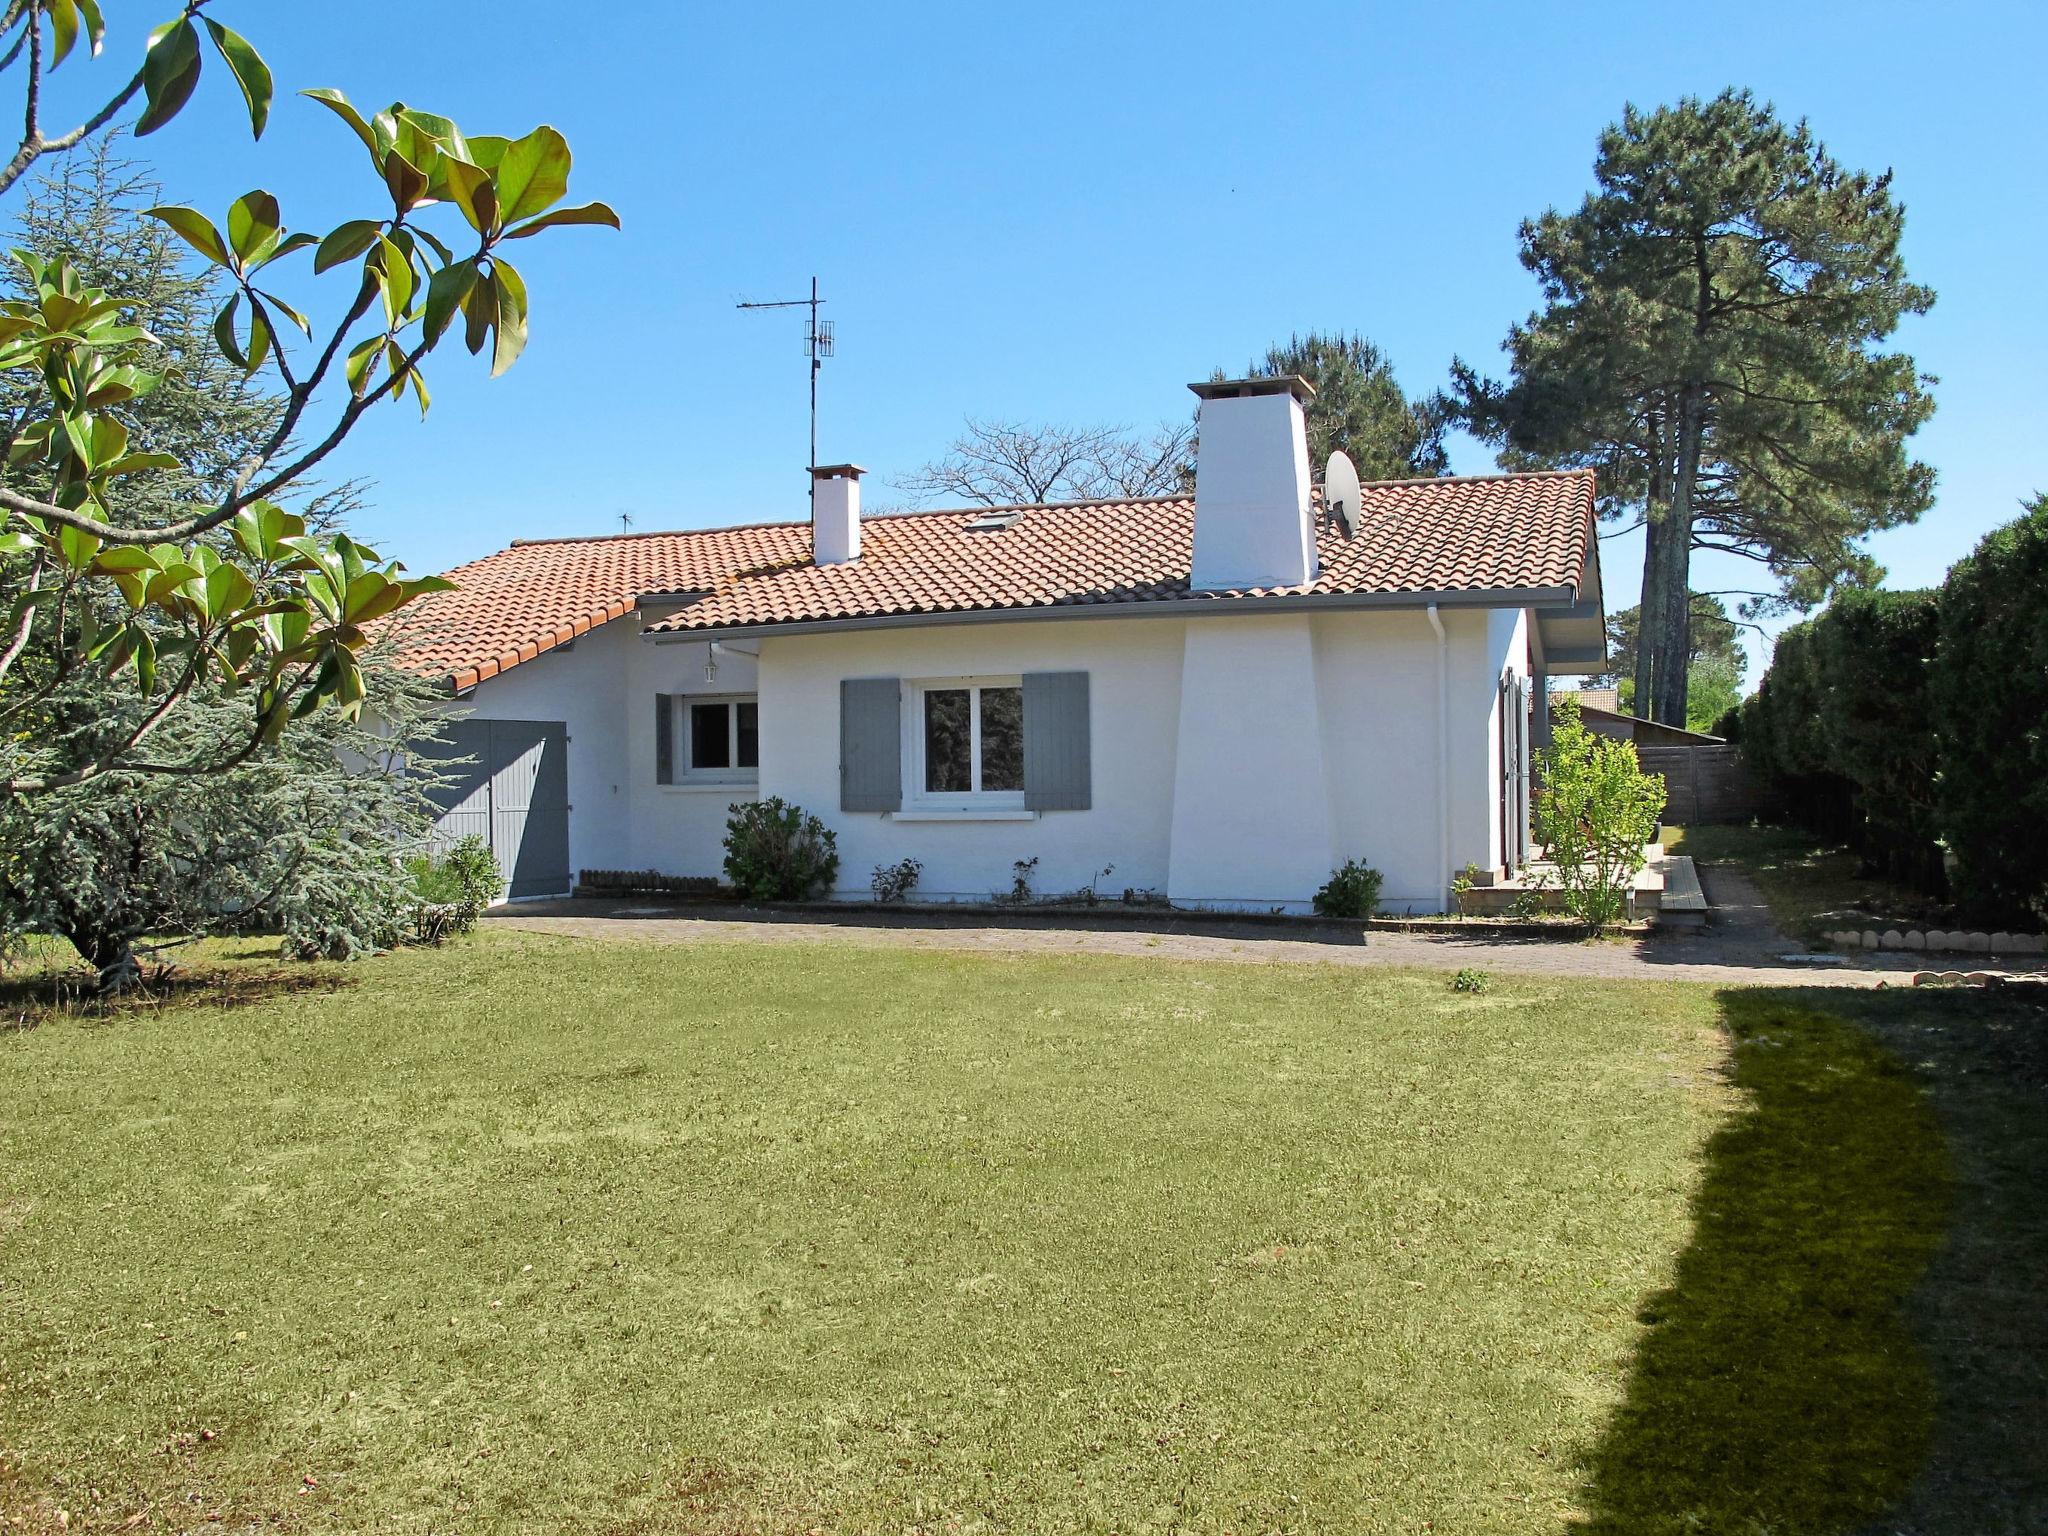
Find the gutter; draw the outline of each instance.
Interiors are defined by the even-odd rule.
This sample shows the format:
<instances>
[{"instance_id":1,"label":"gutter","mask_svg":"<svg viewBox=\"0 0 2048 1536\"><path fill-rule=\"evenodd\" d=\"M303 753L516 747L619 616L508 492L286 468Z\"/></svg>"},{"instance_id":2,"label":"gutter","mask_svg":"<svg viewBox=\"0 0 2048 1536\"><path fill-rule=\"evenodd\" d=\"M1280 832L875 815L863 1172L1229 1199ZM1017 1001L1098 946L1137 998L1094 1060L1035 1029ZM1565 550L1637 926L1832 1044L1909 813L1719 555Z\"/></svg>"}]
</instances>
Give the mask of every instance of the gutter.
<instances>
[{"instance_id":1,"label":"gutter","mask_svg":"<svg viewBox=\"0 0 2048 1536\"><path fill-rule=\"evenodd\" d=\"M1426 614L1437 639L1437 675L1436 744L1438 833L1439 849L1438 859L1445 913L1450 911L1449 893L1451 883L1448 772L1448 647L1447 634L1440 617L1438 603L1432 602L1426 605Z\"/></svg>"}]
</instances>

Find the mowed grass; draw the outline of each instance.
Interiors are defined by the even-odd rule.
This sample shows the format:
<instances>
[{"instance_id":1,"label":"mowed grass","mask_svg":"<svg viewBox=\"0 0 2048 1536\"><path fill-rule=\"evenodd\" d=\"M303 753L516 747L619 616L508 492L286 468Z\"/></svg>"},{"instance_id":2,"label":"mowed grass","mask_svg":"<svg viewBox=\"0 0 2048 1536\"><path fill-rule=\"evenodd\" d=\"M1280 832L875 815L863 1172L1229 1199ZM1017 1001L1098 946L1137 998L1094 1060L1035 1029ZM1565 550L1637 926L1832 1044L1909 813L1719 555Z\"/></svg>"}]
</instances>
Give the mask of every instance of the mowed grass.
<instances>
[{"instance_id":1,"label":"mowed grass","mask_svg":"<svg viewBox=\"0 0 2048 1536\"><path fill-rule=\"evenodd\" d=\"M0 1513L34 1526L189 1528L698 1532L854 1530L1554 1531L1575 1517L1627 1523L1690 1453L1662 1410L1683 1401L1684 1374L1744 1368L1686 1353L1727 1343L1729 1298L1756 1280L1740 1255L1685 1259L1713 1151L1747 1115L1715 994L1692 986L1498 980L1485 996L1454 995L1443 975L1100 959L942 955L831 947L677 947L500 935L388 958L273 991L246 967L232 1007L201 999L0 1035ZM1785 1278L1770 1337L1824 1352L1840 1295L1823 1290L1805 1318ZM1757 1512L1709 1469L1679 1487L1710 1519ZM1860 1373L1883 1343L1896 1275L1856 1322ZM1794 1102L1865 1075L1849 1057L1813 1062ZM1892 1415L1920 1380L1903 1345L1905 1384L1871 1400ZM1761 1239L1785 1240L1798 1213L1774 1206ZM1832 1176L1827 1221L1857 1225ZM1788 1027L1751 1021L1764 1060ZM1718 1293L1687 1311L1686 1274ZM1726 1425L1698 1450L1725 1459Z\"/></svg>"}]
</instances>

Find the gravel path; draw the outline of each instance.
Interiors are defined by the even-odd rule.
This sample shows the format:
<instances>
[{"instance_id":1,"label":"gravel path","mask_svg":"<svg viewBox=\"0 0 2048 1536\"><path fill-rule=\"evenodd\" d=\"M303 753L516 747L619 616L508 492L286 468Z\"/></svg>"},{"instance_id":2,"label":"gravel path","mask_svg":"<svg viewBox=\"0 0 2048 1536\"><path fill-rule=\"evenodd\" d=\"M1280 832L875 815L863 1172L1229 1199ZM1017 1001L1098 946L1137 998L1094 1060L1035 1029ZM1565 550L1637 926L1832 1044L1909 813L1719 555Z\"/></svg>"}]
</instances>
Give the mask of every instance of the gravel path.
<instances>
[{"instance_id":1,"label":"gravel path","mask_svg":"<svg viewBox=\"0 0 2048 1536\"><path fill-rule=\"evenodd\" d=\"M1254 963L1309 963L1450 970L1472 966L1504 973L1709 983L1869 987L1924 965L1909 956L1858 952L1832 968L1788 963L1779 958L1802 948L1776 932L1753 883L1726 867L1700 871L1713 916L1708 929L1623 941L1475 938L1376 932L1348 936L1320 933L1280 936L1269 926L1165 915L1142 927L991 920L987 914L776 914L731 906L659 905L629 900L580 899L524 903L498 909L487 919L493 927L571 937L632 942L747 942L767 945L828 943L987 953L1088 953Z\"/></svg>"}]
</instances>

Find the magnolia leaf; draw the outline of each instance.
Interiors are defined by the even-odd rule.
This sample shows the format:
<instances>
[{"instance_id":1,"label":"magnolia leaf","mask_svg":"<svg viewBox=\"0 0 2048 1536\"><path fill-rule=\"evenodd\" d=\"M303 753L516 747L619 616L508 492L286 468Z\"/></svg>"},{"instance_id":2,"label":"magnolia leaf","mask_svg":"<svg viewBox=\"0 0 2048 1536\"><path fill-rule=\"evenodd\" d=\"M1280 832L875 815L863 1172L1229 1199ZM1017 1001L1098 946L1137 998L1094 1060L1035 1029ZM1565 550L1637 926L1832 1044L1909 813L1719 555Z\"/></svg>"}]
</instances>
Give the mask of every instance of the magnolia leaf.
<instances>
[{"instance_id":1,"label":"magnolia leaf","mask_svg":"<svg viewBox=\"0 0 2048 1536\"><path fill-rule=\"evenodd\" d=\"M273 95L273 83L270 71L256 50L242 37L209 17L205 23L219 53L234 75L245 99L251 122L253 137L260 139L266 125Z\"/></svg>"},{"instance_id":2,"label":"magnolia leaf","mask_svg":"<svg viewBox=\"0 0 2048 1536\"><path fill-rule=\"evenodd\" d=\"M271 351L274 335L267 311L262 304L252 299L250 303L251 317L246 371L251 374L259 370Z\"/></svg>"},{"instance_id":3,"label":"magnolia leaf","mask_svg":"<svg viewBox=\"0 0 2048 1536\"><path fill-rule=\"evenodd\" d=\"M479 271L473 258L437 269L430 278L424 309L423 339L431 346L437 343L458 309L477 281Z\"/></svg>"},{"instance_id":4,"label":"magnolia leaf","mask_svg":"<svg viewBox=\"0 0 2048 1536\"><path fill-rule=\"evenodd\" d=\"M206 573L205 586L209 613L217 621L246 606L254 596L254 586L245 573L233 564L223 563Z\"/></svg>"},{"instance_id":5,"label":"magnolia leaf","mask_svg":"<svg viewBox=\"0 0 2048 1536\"><path fill-rule=\"evenodd\" d=\"M230 205L227 223L228 242L236 255L246 264L261 256L280 236L280 212L277 200L272 193L259 189L245 194Z\"/></svg>"},{"instance_id":6,"label":"magnolia leaf","mask_svg":"<svg viewBox=\"0 0 2048 1536\"><path fill-rule=\"evenodd\" d=\"M252 266L266 265L292 253L318 244L316 237L308 233L300 232L288 235Z\"/></svg>"},{"instance_id":7,"label":"magnolia leaf","mask_svg":"<svg viewBox=\"0 0 2048 1536\"><path fill-rule=\"evenodd\" d=\"M319 102L333 112L355 132L375 162L379 154L379 147L369 125L358 110L341 91L330 88L303 89L299 94Z\"/></svg>"},{"instance_id":8,"label":"magnolia leaf","mask_svg":"<svg viewBox=\"0 0 2048 1536\"><path fill-rule=\"evenodd\" d=\"M619 218L609 206L601 202L593 202L588 204L556 210L546 213L506 231L505 239L526 238L547 228L563 225L602 225L617 229L621 228Z\"/></svg>"},{"instance_id":9,"label":"magnolia leaf","mask_svg":"<svg viewBox=\"0 0 2048 1536\"><path fill-rule=\"evenodd\" d=\"M101 52L105 34L105 23L97 0L74 0L77 8L84 18L89 38L89 49L91 56L97 57Z\"/></svg>"},{"instance_id":10,"label":"magnolia leaf","mask_svg":"<svg viewBox=\"0 0 2048 1536\"><path fill-rule=\"evenodd\" d=\"M255 290L265 302L281 311L310 338L311 334L310 322L307 317L293 306L267 290Z\"/></svg>"},{"instance_id":11,"label":"magnolia leaf","mask_svg":"<svg viewBox=\"0 0 2048 1536\"><path fill-rule=\"evenodd\" d=\"M181 468L183 461L175 455L161 452L141 452L124 456L102 466L100 473L111 478L152 470L168 470Z\"/></svg>"},{"instance_id":12,"label":"magnolia leaf","mask_svg":"<svg viewBox=\"0 0 2048 1536\"><path fill-rule=\"evenodd\" d=\"M387 238L380 237L378 246L366 259L366 269L378 280L390 328L396 329L407 316L416 285L416 277L409 254Z\"/></svg>"},{"instance_id":13,"label":"magnolia leaf","mask_svg":"<svg viewBox=\"0 0 2048 1536\"><path fill-rule=\"evenodd\" d=\"M231 362L246 372L251 371L248 361L238 342L235 327L235 321L241 300L238 294L233 296L217 315L213 328L213 334L224 356Z\"/></svg>"},{"instance_id":14,"label":"magnolia leaf","mask_svg":"<svg viewBox=\"0 0 2048 1536\"><path fill-rule=\"evenodd\" d=\"M201 62L196 28L186 16L157 28L150 36L141 74L147 107L134 128L138 137L152 133L174 117L189 99L200 75Z\"/></svg>"},{"instance_id":15,"label":"magnolia leaf","mask_svg":"<svg viewBox=\"0 0 2048 1536\"><path fill-rule=\"evenodd\" d=\"M498 201L490 173L482 168L444 152L441 158L441 172L448 200L454 202L472 228L480 233L488 233L497 227Z\"/></svg>"},{"instance_id":16,"label":"magnolia leaf","mask_svg":"<svg viewBox=\"0 0 2048 1536\"><path fill-rule=\"evenodd\" d=\"M230 265L229 250L219 231L208 218L195 209L183 206L160 206L145 210L145 215L159 220L167 225L195 250L210 261L223 266Z\"/></svg>"},{"instance_id":17,"label":"magnolia leaf","mask_svg":"<svg viewBox=\"0 0 2048 1536\"><path fill-rule=\"evenodd\" d=\"M345 362L345 376L353 395L360 397L365 393L376 364L382 352L384 337L380 335L371 337L352 348Z\"/></svg>"},{"instance_id":18,"label":"magnolia leaf","mask_svg":"<svg viewBox=\"0 0 2048 1536\"><path fill-rule=\"evenodd\" d=\"M381 169L396 210L401 214L417 206L427 189L427 176L395 148L386 151Z\"/></svg>"},{"instance_id":19,"label":"magnolia leaf","mask_svg":"<svg viewBox=\"0 0 2048 1536\"><path fill-rule=\"evenodd\" d=\"M156 644L150 633L139 625L134 625L134 658L139 689L146 698L154 694L155 688L157 661Z\"/></svg>"},{"instance_id":20,"label":"magnolia leaf","mask_svg":"<svg viewBox=\"0 0 2048 1536\"><path fill-rule=\"evenodd\" d=\"M512 223L539 213L560 199L566 192L571 163L569 145L555 128L544 125L508 145L496 167L497 194L504 220Z\"/></svg>"},{"instance_id":21,"label":"magnolia leaf","mask_svg":"<svg viewBox=\"0 0 2048 1536\"><path fill-rule=\"evenodd\" d=\"M497 259L493 264L493 283L497 297L495 346L490 376L497 377L510 368L524 349L527 338L527 296L523 279L509 263Z\"/></svg>"},{"instance_id":22,"label":"magnolia leaf","mask_svg":"<svg viewBox=\"0 0 2048 1536\"><path fill-rule=\"evenodd\" d=\"M338 226L320 241L314 260L314 272L318 274L362 254L382 237L382 226L377 220L355 219Z\"/></svg>"},{"instance_id":23,"label":"magnolia leaf","mask_svg":"<svg viewBox=\"0 0 2048 1536\"><path fill-rule=\"evenodd\" d=\"M79 28L79 16L74 0L47 0L44 7L51 20L53 48L48 67L53 70L62 64L75 44Z\"/></svg>"},{"instance_id":24,"label":"magnolia leaf","mask_svg":"<svg viewBox=\"0 0 2048 1536\"><path fill-rule=\"evenodd\" d=\"M494 279L480 277L464 297L461 305L466 321L465 343L472 356L479 353L496 325L498 298Z\"/></svg>"}]
</instances>

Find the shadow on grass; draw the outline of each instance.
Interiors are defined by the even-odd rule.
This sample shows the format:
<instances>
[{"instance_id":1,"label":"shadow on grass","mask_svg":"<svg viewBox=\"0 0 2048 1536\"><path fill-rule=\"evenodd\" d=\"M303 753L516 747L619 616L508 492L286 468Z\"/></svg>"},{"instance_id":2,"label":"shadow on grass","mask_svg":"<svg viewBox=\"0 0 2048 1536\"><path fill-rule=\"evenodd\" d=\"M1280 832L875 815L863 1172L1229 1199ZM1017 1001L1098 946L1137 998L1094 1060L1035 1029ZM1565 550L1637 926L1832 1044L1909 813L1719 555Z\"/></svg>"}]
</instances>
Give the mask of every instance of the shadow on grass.
<instances>
[{"instance_id":1,"label":"shadow on grass","mask_svg":"<svg viewBox=\"0 0 2048 1536\"><path fill-rule=\"evenodd\" d=\"M1670 1287L1649 1300L1626 1400L1586 1459L1588 1531L1643 1536L1669 1532L1816 1533L1847 1531L1901 1499L1927 1455L1934 1419L1934 1381L1907 1322L1905 1303L1943 1238L1949 1194L1948 1156L1934 1113L1905 1066L1855 1026L1788 995L1731 989L1719 999L1733 1041L1734 1081L1747 1103L1712 1139L1694 1210L1695 1231Z\"/></svg>"},{"instance_id":2,"label":"shadow on grass","mask_svg":"<svg viewBox=\"0 0 2048 1536\"><path fill-rule=\"evenodd\" d=\"M117 1019L171 1013L184 1008L230 1009L250 1006L282 996L333 992L355 985L356 978L335 966L279 961L274 945L257 951L233 952L190 965L148 972L142 984L124 992L102 996L93 991L94 973L86 967L49 965L35 971L0 976L0 1029L32 1029L55 1018Z\"/></svg>"}]
</instances>

